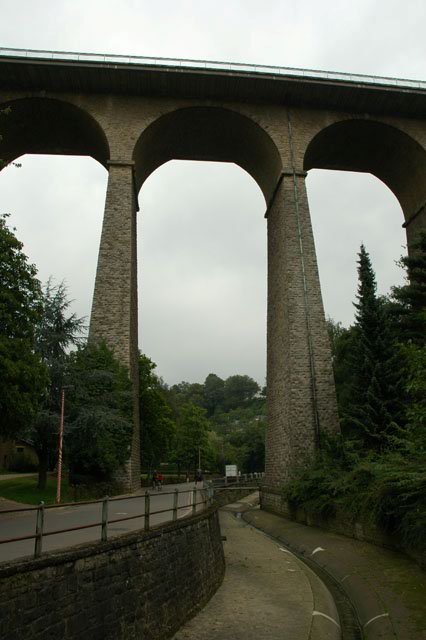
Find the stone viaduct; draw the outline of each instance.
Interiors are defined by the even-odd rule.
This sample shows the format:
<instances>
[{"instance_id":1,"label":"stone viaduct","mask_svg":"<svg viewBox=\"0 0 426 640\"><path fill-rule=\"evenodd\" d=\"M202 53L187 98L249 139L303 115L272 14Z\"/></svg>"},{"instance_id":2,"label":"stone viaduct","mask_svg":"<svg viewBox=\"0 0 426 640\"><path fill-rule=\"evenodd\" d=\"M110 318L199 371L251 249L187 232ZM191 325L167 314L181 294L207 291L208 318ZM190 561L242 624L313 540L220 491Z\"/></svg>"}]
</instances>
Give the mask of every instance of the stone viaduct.
<instances>
[{"instance_id":1,"label":"stone viaduct","mask_svg":"<svg viewBox=\"0 0 426 640\"><path fill-rule=\"evenodd\" d=\"M335 433L339 429L329 344L326 330L305 181L308 170L316 168L369 172L384 182L399 200L405 219L408 247L426 226L426 83L288 69L170 60L3 50L0 54L0 108L10 106L10 115L4 119L0 156L9 162L26 153L90 155L105 167L109 176L90 326L91 338L104 338L128 367L137 386L137 298L136 235L138 194L145 180L156 168L172 159L203 160L237 163L253 177L264 194L268 234L267 386L268 390L268 417L266 459L266 486L276 490L290 476L296 465L319 446L321 432ZM139 484L139 431L135 428L130 461L125 476L130 488Z\"/></svg>"}]
</instances>

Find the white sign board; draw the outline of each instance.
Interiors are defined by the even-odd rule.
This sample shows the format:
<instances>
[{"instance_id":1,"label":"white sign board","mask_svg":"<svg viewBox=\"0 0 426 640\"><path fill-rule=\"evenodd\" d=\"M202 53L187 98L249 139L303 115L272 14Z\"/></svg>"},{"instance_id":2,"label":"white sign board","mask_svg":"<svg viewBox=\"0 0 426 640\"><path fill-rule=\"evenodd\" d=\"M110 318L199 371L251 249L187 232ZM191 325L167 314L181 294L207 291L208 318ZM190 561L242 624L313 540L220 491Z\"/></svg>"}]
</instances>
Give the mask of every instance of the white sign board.
<instances>
[{"instance_id":1,"label":"white sign board","mask_svg":"<svg viewBox=\"0 0 426 640\"><path fill-rule=\"evenodd\" d=\"M226 477L237 477L238 474L237 469L237 465L226 465L225 468L225 473Z\"/></svg>"}]
</instances>

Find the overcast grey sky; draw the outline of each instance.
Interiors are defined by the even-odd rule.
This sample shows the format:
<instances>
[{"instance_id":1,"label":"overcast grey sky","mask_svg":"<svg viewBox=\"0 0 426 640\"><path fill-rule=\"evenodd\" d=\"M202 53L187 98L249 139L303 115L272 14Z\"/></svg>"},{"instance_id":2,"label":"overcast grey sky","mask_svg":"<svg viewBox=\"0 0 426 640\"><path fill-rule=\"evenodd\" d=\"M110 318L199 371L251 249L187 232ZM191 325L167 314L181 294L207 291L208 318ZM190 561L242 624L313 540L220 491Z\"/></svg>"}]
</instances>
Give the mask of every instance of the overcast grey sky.
<instances>
[{"instance_id":1,"label":"overcast grey sky","mask_svg":"<svg viewBox=\"0 0 426 640\"><path fill-rule=\"evenodd\" d=\"M22 0L18 3L0 0L0 46L11 47L218 60L320 69L426 80L425 0L410 0L409 4L394 0L307 0L303 2L236 0L164 0L160 3L142 0ZM266 343L266 231L263 196L253 179L236 166L207 163L171 162L158 169L141 189L138 239L139 281L139 341L141 349L158 364L158 371L169 384L182 380L202 381L211 370L224 377L236 373L247 373L263 383L265 373ZM10 167L0 174L0 211L8 212L29 257L38 267L42 282L51 274L59 281L65 278L78 315L89 316L107 179L106 170L90 158L72 158L24 156L21 170ZM380 292L385 292L402 277L394 262L406 249L401 210L393 194L377 179L367 175L312 170L307 179L326 314L348 325L352 320L356 281L356 254L362 241L367 245L376 270Z\"/></svg>"}]
</instances>

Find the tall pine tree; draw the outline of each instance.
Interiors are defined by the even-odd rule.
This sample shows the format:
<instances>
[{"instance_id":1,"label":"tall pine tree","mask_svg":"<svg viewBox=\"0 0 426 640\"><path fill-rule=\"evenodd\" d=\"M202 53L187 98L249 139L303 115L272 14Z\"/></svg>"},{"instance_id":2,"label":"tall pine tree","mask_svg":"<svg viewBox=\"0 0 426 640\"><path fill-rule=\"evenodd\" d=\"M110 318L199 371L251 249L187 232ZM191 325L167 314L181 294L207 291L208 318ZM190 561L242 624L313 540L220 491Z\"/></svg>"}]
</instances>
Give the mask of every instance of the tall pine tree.
<instances>
[{"instance_id":1,"label":"tall pine tree","mask_svg":"<svg viewBox=\"0 0 426 640\"><path fill-rule=\"evenodd\" d=\"M353 352L353 372L350 409L344 421L344 428L348 434L361 439L365 448L381 449L386 443L386 436L394 431L395 423L401 419L402 406L401 399L402 379L397 352L395 348L395 341L388 315L386 302L377 295L376 279L370 257L363 244L361 246L358 261L358 285L355 320L355 348Z\"/></svg>"}]
</instances>

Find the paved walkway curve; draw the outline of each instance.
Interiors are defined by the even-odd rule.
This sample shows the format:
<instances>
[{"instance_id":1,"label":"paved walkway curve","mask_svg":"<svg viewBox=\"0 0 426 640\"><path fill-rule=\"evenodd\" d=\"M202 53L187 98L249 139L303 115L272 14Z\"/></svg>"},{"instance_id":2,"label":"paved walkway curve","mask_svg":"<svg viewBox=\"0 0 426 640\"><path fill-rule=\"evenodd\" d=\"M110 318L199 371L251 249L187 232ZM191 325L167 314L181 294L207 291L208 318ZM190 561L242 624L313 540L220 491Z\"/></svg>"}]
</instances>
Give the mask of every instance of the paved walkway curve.
<instances>
[{"instance_id":1,"label":"paved walkway curve","mask_svg":"<svg viewBox=\"0 0 426 640\"><path fill-rule=\"evenodd\" d=\"M226 538L224 545L227 567L223 584L207 605L199 614L180 629L173 640L336 640L340 637L339 618L332 599L328 591L312 571L290 552L249 526L229 511L241 511L241 504L235 504L221 510L220 516L222 533Z\"/></svg>"}]
</instances>

